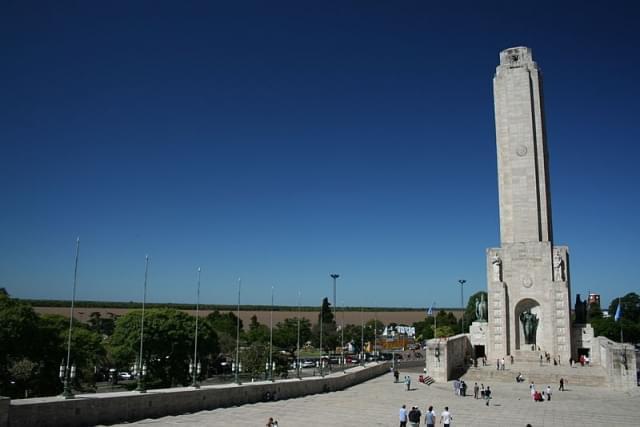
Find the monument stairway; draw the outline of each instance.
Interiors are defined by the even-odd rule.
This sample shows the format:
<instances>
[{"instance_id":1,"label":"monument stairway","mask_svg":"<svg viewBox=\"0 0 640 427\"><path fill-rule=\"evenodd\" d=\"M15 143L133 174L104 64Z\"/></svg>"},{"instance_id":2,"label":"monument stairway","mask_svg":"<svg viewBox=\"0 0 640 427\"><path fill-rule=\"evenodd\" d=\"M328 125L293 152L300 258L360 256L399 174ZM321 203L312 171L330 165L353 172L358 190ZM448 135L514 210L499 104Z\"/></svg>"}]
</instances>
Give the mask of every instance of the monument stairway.
<instances>
[{"instance_id":1,"label":"monument stairway","mask_svg":"<svg viewBox=\"0 0 640 427\"><path fill-rule=\"evenodd\" d=\"M564 379L569 389L571 385L596 386L607 386L608 382L604 369L598 366L579 366L571 367L567 365L557 366L544 362L541 367L538 355L538 361L534 362L526 360L522 361L515 360L513 366L507 358L506 361L505 370L497 370L495 362L489 366L470 367L461 378L469 385L475 382L487 384L494 382L514 382L517 375L521 373L524 378L524 383L528 385L532 381L539 386L551 386L553 390L557 390L560 378Z\"/></svg>"}]
</instances>

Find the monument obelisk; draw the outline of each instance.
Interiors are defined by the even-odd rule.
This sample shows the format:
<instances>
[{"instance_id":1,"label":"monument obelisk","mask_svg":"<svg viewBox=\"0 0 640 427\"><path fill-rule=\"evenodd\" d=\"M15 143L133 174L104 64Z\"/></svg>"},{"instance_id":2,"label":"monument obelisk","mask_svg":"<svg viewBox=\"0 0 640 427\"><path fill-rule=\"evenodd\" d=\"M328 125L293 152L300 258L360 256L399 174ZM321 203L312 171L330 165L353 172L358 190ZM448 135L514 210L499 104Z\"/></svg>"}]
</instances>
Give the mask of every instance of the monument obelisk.
<instances>
[{"instance_id":1,"label":"monument obelisk","mask_svg":"<svg viewBox=\"0 0 640 427\"><path fill-rule=\"evenodd\" d=\"M560 356L562 361L568 361L571 356L570 295L568 247L554 246L553 241L545 128L544 121L541 75L528 47L515 47L501 51L499 64L493 81L498 169L500 226L501 247L487 249L488 314L487 355L491 360L508 355L518 355L524 358L538 357L540 352L549 352L553 357Z\"/></svg>"}]
</instances>

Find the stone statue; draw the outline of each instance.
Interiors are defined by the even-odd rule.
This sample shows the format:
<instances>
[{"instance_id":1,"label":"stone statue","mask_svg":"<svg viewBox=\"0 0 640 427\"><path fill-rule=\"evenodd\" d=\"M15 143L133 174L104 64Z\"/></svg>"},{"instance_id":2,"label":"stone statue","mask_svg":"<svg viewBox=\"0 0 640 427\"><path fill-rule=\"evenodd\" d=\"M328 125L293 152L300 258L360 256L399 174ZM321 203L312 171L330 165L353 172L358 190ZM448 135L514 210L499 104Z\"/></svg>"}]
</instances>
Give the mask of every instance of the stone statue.
<instances>
[{"instance_id":1,"label":"stone statue","mask_svg":"<svg viewBox=\"0 0 640 427\"><path fill-rule=\"evenodd\" d=\"M494 256L492 258L492 262L491 260L493 271L493 280L499 282L501 281L501 260L498 254L494 252Z\"/></svg>"},{"instance_id":2,"label":"stone statue","mask_svg":"<svg viewBox=\"0 0 640 427\"><path fill-rule=\"evenodd\" d=\"M536 314L532 313L529 308L520 314L520 320L522 323L525 339L525 344L535 344L536 338L536 332L539 320Z\"/></svg>"},{"instance_id":3,"label":"stone statue","mask_svg":"<svg viewBox=\"0 0 640 427\"><path fill-rule=\"evenodd\" d=\"M587 324L587 302L580 299L580 294L576 294L576 300L574 309L575 311L575 324Z\"/></svg>"},{"instance_id":4,"label":"stone statue","mask_svg":"<svg viewBox=\"0 0 640 427\"><path fill-rule=\"evenodd\" d=\"M559 251L556 250L554 254L553 261L554 277L555 281L563 281L564 279L563 265L563 261Z\"/></svg>"},{"instance_id":5,"label":"stone statue","mask_svg":"<svg viewBox=\"0 0 640 427\"><path fill-rule=\"evenodd\" d=\"M476 299L475 303L476 311L476 317L478 321L486 321L487 319L487 306L486 302L484 298L484 294L481 294L481 298L480 300Z\"/></svg>"}]
</instances>

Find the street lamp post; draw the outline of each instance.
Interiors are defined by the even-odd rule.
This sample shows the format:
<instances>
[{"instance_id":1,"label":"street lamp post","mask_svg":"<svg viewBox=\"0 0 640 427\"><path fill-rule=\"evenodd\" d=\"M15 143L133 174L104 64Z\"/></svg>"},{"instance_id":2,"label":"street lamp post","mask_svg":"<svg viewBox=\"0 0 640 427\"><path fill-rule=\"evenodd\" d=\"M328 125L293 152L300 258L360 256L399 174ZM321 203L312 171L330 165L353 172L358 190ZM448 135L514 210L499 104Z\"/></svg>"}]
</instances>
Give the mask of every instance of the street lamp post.
<instances>
[{"instance_id":1,"label":"street lamp post","mask_svg":"<svg viewBox=\"0 0 640 427\"><path fill-rule=\"evenodd\" d=\"M273 382L273 365L272 361L273 347L273 317L274 295L274 288L272 285L271 290L271 300L270 323L270 335L269 356L269 360L268 379Z\"/></svg>"},{"instance_id":2,"label":"street lamp post","mask_svg":"<svg viewBox=\"0 0 640 427\"><path fill-rule=\"evenodd\" d=\"M148 275L149 257L147 254L145 257L145 270L143 290L143 297L141 318L140 335L140 345L138 365L138 384L136 390L141 393L145 393L146 391L144 381L144 377L146 374L146 368L143 361L143 349L144 327L145 308L146 302L147 285Z\"/></svg>"},{"instance_id":3,"label":"street lamp post","mask_svg":"<svg viewBox=\"0 0 640 427\"><path fill-rule=\"evenodd\" d=\"M342 302L342 307L343 307L341 311L341 342L340 361L340 365L343 370L344 366L344 319L345 305L343 300Z\"/></svg>"},{"instance_id":4,"label":"street lamp post","mask_svg":"<svg viewBox=\"0 0 640 427\"><path fill-rule=\"evenodd\" d=\"M463 293L464 284L466 283L466 280L462 279L458 280L458 281L460 285L461 295L461 307L463 311L462 312L462 333L464 333L465 327L465 311Z\"/></svg>"},{"instance_id":5,"label":"street lamp post","mask_svg":"<svg viewBox=\"0 0 640 427\"><path fill-rule=\"evenodd\" d=\"M72 297L70 309L69 329L68 333L67 354L66 364L64 372L63 392L62 396L66 399L70 399L74 397L72 390L71 392L70 382L75 376L75 365L70 369L70 358L71 342L73 323L73 319L77 279L77 274L79 254L79 248L80 242L78 236L76 243L76 250L73 285Z\"/></svg>"},{"instance_id":6,"label":"street lamp post","mask_svg":"<svg viewBox=\"0 0 640 427\"><path fill-rule=\"evenodd\" d=\"M240 308L241 286L241 279L238 279L238 291L237 314L237 323L236 346L236 358L234 368L235 366L235 380L236 384L240 385L241 383L239 377L240 366L239 357L239 347L240 325Z\"/></svg>"},{"instance_id":7,"label":"street lamp post","mask_svg":"<svg viewBox=\"0 0 640 427\"><path fill-rule=\"evenodd\" d=\"M200 285L200 281L201 269L202 268L198 267L197 272L197 288L196 311L195 328L194 351L194 355L192 367L192 387L196 388L200 387L198 383L197 379L200 369L200 364L197 359L198 337L199 315L199 307Z\"/></svg>"}]
</instances>

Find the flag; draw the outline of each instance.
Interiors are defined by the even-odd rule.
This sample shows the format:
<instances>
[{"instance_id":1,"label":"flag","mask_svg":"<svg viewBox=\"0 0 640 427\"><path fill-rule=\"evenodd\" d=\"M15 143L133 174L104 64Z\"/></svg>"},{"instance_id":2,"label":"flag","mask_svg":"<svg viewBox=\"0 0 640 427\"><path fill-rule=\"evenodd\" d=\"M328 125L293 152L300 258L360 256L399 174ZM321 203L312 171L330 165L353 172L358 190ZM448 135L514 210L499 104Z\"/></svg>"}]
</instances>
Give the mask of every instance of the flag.
<instances>
[{"instance_id":1,"label":"flag","mask_svg":"<svg viewBox=\"0 0 640 427\"><path fill-rule=\"evenodd\" d=\"M432 316L433 314L433 305L435 304L432 304L427 311L427 316Z\"/></svg>"},{"instance_id":2,"label":"flag","mask_svg":"<svg viewBox=\"0 0 640 427\"><path fill-rule=\"evenodd\" d=\"M622 315L622 312L620 299L619 297L619 301L614 318L614 319L616 322L619 321Z\"/></svg>"}]
</instances>

